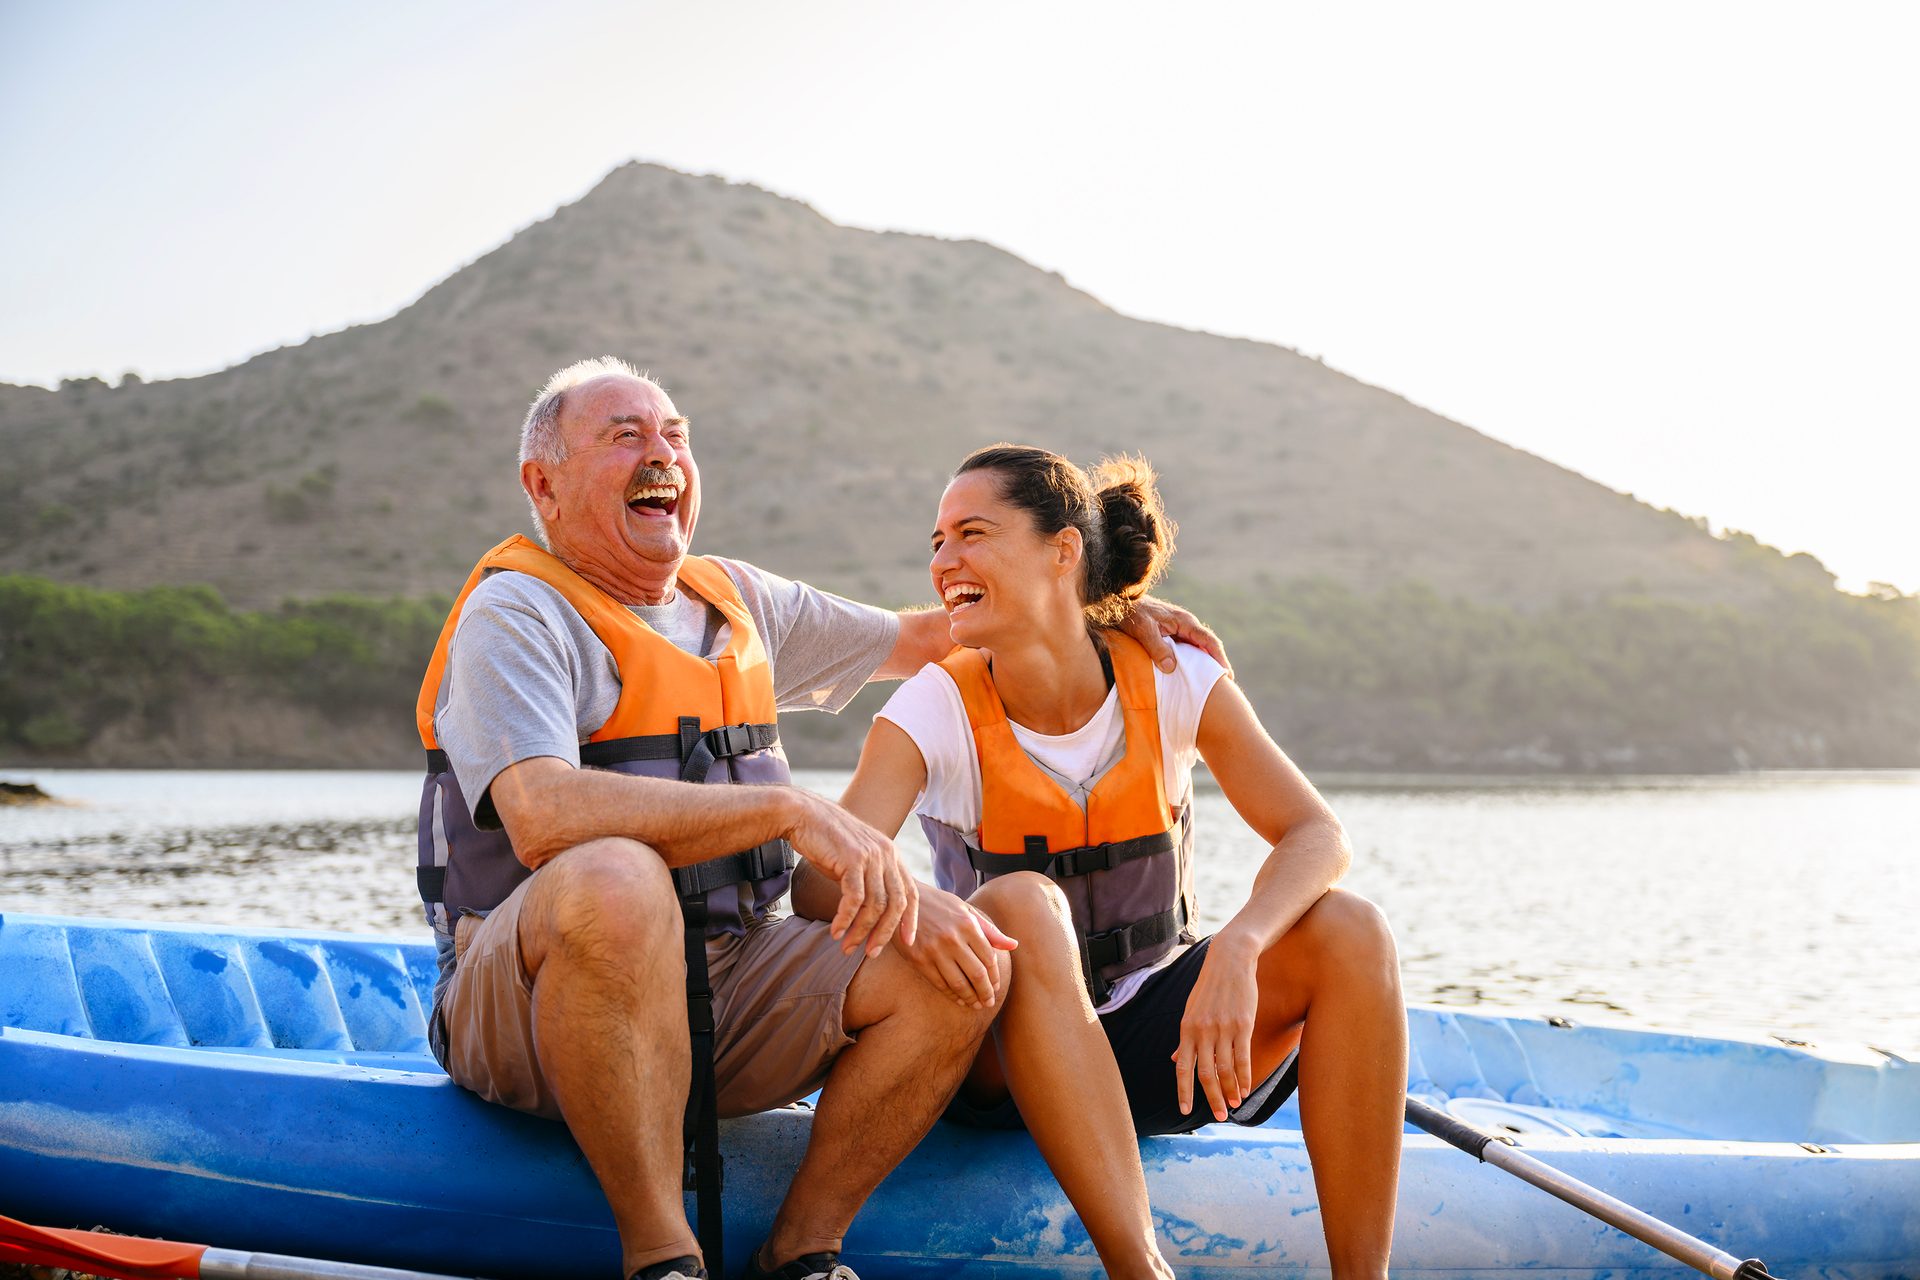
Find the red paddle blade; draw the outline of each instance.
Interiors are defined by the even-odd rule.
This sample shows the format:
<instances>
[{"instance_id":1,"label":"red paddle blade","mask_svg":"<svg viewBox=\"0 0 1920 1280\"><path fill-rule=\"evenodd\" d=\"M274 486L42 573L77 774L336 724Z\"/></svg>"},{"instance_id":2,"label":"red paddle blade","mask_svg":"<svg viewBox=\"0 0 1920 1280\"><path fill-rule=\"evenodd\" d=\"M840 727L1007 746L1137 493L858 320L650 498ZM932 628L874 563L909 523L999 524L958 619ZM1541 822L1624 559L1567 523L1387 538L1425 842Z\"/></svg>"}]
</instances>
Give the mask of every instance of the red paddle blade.
<instances>
[{"instance_id":1,"label":"red paddle blade","mask_svg":"<svg viewBox=\"0 0 1920 1280\"><path fill-rule=\"evenodd\" d=\"M0 1261L66 1268L124 1280L197 1280L206 1246L113 1235L80 1230L40 1228L0 1215Z\"/></svg>"}]
</instances>

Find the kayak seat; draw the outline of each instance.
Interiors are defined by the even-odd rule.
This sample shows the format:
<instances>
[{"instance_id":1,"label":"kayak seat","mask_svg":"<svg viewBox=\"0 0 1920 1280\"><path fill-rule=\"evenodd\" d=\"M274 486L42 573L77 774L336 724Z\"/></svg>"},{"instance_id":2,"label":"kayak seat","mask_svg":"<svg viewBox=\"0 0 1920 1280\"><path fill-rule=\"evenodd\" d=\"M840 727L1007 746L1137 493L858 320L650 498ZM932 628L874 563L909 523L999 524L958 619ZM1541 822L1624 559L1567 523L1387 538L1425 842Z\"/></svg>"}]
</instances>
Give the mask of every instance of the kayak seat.
<instances>
[{"instance_id":1,"label":"kayak seat","mask_svg":"<svg viewBox=\"0 0 1920 1280\"><path fill-rule=\"evenodd\" d=\"M400 944L375 938L292 937L250 932L205 933L196 929L20 921L12 924L0 914L0 1021L10 1027L138 1045L359 1053L428 1053L421 991L431 972L416 971Z\"/></svg>"}]
</instances>

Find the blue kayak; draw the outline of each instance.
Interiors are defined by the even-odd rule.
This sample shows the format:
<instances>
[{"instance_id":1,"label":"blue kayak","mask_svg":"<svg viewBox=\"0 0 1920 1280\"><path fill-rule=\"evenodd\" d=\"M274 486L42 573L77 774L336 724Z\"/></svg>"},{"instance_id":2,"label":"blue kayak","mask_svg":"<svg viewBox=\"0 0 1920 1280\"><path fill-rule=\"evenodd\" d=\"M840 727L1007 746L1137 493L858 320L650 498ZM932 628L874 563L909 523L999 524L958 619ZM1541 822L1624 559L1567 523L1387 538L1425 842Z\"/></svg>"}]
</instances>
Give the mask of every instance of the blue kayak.
<instances>
[{"instance_id":1,"label":"blue kayak","mask_svg":"<svg viewBox=\"0 0 1920 1280\"><path fill-rule=\"evenodd\" d=\"M435 971L430 943L375 937L87 920L0 914L0 1213L44 1225L94 1227L255 1250L484 1277L618 1276L618 1246L605 1200L564 1127L485 1104L450 1083L428 1053L423 1018ZM1740 1257L1761 1257L1776 1276L1920 1277L1920 1066L1886 1051L1811 1048L1419 1007L1411 1010L1411 1091L1460 1118L1509 1137L1528 1153ZM876 1193L847 1239L847 1257L865 1277L1091 1277L1101 1272L1086 1235L1026 1136L938 1127ZM1163 1247L1180 1275L1226 1278L1326 1273L1327 1259L1296 1107L1291 1103L1260 1129L1223 1126L1140 1144ZM1532 1280L1693 1274L1651 1249L1422 1133L1408 1132L1392 1268L1436 1280L1524 1273ZM762 1238L809 1133L805 1106L724 1123L727 1244L736 1259Z\"/></svg>"}]
</instances>

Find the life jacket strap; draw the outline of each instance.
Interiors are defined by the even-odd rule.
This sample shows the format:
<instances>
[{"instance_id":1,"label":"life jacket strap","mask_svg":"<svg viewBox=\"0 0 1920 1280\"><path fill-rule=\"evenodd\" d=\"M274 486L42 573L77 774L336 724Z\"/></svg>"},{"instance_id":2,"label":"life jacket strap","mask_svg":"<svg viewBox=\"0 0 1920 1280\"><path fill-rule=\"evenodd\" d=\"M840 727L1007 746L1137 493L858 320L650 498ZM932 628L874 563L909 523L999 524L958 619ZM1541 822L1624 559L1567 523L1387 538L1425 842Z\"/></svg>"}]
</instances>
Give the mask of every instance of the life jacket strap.
<instances>
[{"instance_id":1,"label":"life jacket strap","mask_svg":"<svg viewBox=\"0 0 1920 1280\"><path fill-rule=\"evenodd\" d=\"M685 931L686 987L691 1057L691 1073L688 1103L683 1116L683 1141L687 1159L682 1184L695 1191L699 1236L704 1254L717 1275L722 1275L722 1217L723 1161L718 1142L717 1090L713 1057L715 1037L713 999L706 955L706 927L708 915L704 895L682 900Z\"/></svg>"},{"instance_id":2,"label":"life jacket strap","mask_svg":"<svg viewBox=\"0 0 1920 1280\"><path fill-rule=\"evenodd\" d=\"M694 733L684 737L681 733L638 736L579 744L581 766L603 768L633 761L674 760L683 762L683 779L703 782L713 762L765 749L778 744L777 724L743 724L723 726L701 734L694 720ZM449 772L452 766L445 751L437 748L425 752L427 772L431 774ZM689 769L697 768L698 777L688 777Z\"/></svg>"},{"instance_id":3,"label":"life jacket strap","mask_svg":"<svg viewBox=\"0 0 1920 1280\"><path fill-rule=\"evenodd\" d=\"M1082 952L1087 967L1095 973L1111 965L1124 961L1137 952L1172 940L1178 937L1187 924L1185 904L1183 900L1173 908L1117 928L1085 937L1082 941Z\"/></svg>"},{"instance_id":4,"label":"life jacket strap","mask_svg":"<svg viewBox=\"0 0 1920 1280\"><path fill-rule=\"evenodd\" d=\"M713 764L718 761L773 747L779 742L776 724L747 724L725 725L703 733L698 732L698 719L692 719L692 734L687 733L686 722L676 739L682 762L681 781L704 782Z\"/></svg>"},{"instance_id":5,"label":"life jacket strap","mask_svg":"<svg viewBox=\"0 0 1920 1280\"><path fill-rule=\"evenodd\" d=\"M1111 869L1125 862L1174 852L1177 843L1175 830L1125 840L1085 846L1053 853L1046 850L1044 837L1029 837L1027 850L1018 854L993 853L967 845L968 861L976 871L988 877L1024 870L1036 871L1056 879L1073 878Z\"/></svg>"},{"instance_id":6,"label":"life jacket strap","mask_svg":"<svg viewBox=\"0 0 1920 1280\"><path fill-rule=\"evenodd\" d=\"M765 880L794 869L798 860L790 844L781 838L744 851L671 870L677 894L682 900L702 899L709 890L727 885ZM423 901L431 904L443 902L448 868L443 866L416 868L416 882Z\"/></svg>"},{"instance_id":7,"label":"life jacket strap","mask_svg":"<svg viewBox=\"0 0 1920 1280\"><path fill-rule=\"evenodd\" d=\"M671 872L677 894L685 905L689 899L703 899L707 891L727 885L761 881L792 870L799 861L791 845L783 839L776 839L746 850L675 869Z\"/></svg>"}]
</instances>

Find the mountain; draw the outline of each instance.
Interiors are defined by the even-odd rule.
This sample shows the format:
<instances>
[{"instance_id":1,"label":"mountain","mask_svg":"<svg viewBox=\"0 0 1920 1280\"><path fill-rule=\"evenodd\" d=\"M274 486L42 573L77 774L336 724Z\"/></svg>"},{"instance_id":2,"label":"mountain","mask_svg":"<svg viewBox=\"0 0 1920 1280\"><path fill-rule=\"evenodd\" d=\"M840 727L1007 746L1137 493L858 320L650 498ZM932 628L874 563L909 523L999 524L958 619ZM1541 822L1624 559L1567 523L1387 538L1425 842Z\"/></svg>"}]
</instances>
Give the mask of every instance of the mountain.
<instances>
[{"instance_id":1,"label":"mountain","mask_svg":"<svg viewBox=\"0 0 1920 1280\"><path fill-rule=\"evenodd\" d=\"M415 761L408 706L442 608L484 548L528 524L514 460L523 408L551 371L580 357L612 352L653 370L692 419L706 488L696 545L880 604L926 601L927 528L945 477L969 450L999 439L1041 443L1087 463L1110 451L1143 451L1157 466L1182 536L1170 594L1189 602L1227 637L1244 685L1287 746L1313 768L1634 771L1920 763L1920 597L1857 598L1837 591L1822 565L1638 502L1285 349L1134 320L989 244L840 228L802 204L749 187L635 163L435 287L391 319L318 337L206 377L113 387L88 378L52 390L0 387L0 760L79 764L403 764ZM788 738L803 763L847 762L866 721L793 716Z\"/></svg>"},{"instance_id":2,"label":"mountain","mask_svg":"<svg viewBox=\"0 0 1920 1280\"><path fill-rule=\"evenodd\" d=\"M1722 538L1282 348L1135 320L988 244L846 228L760 189L635 163L436 286L391 319L322 336L205 377L111 387L89 378L48 390L0 385L0 567L110 589L205 582L242 607L340 593L391 595L451 594L481 549L527 524L514 463L518 423L532 392L554 368L585 355L616 353L653 370L694 422L708 495L696 544L863 598L899 604L925 598L926 528L945 475L970 448L999 439L1039 442L1088 463L1106 451L1141 450L1156 463L1182 534L1176 569L1186 580L1263 590L1302 578L1329 578L1366 595L1401 581L1421 581L1443 596L1531 609L1622 592L1746 607L1780 591L1831 586L1818 562Z\"/></svg>"}]
</instances>

